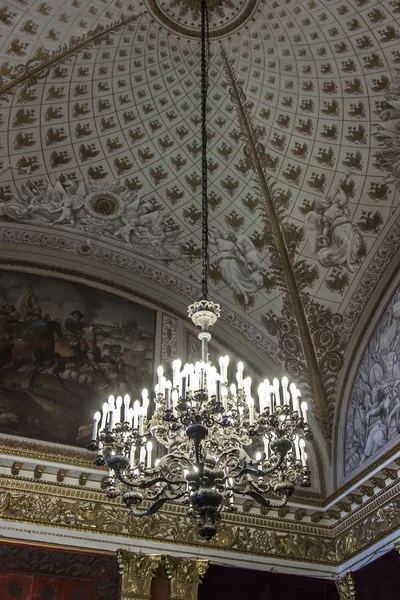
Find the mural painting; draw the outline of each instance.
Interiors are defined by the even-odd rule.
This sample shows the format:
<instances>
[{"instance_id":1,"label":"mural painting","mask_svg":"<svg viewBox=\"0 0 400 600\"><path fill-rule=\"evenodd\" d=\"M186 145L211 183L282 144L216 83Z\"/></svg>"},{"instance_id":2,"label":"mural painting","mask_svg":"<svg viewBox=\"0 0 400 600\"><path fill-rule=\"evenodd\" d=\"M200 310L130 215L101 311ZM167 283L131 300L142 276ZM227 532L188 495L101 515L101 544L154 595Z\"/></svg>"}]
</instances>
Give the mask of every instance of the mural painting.
<instances>
[{"instance_id":1,"label":"mural painting","mask_svg":"<svg viewBox=\"0 0 400 600\"><path fill-rule=\"evenodd\" d=\"M84 445L89 441L92 416L103 400L111 393L129 393L139 397L143 387L152 387L155 311L103 291L79 284L49 277L4 271L0 271L0 432L20 436L74 445Z\"/></svg>"},{"instance_id":2,"label":"mural painting","mask_svg":"<svg viewBox=\"0 0 400 600\"><path fill-rule=\"evenodd\" d=\"M361 362L351 394L346 425L345 460L345 473L347 474L375 455L400 434L400 289L398 287L381 318L370 340Z\"/></svg>"}]
</instances>

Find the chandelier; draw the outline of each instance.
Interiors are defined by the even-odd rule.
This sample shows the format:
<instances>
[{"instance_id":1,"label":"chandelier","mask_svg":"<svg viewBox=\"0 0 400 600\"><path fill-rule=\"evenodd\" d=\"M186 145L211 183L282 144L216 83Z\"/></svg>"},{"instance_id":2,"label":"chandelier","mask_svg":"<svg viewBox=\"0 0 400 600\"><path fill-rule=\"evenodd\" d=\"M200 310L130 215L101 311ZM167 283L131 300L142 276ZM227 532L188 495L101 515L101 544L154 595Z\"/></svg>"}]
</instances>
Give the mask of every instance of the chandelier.
<instances>
[{"instance_id":1,"label":"chandelier","mask_svg":"<svg viewBox=\"0 0 400 600\"><path fill-rule=\"evenodd\" d=\"M242 363L238 362L235 383L229 383L228 370L230 359L226 356L219 358L219 368L212 366L208 358L209 330L220 315L220 306L208 299L208 263L207 137L206 123L209 55L209 41L206 0L201 0L202 218L202 299L189 306L188 313L194 324L200 328L201 358L196 364L182 364L179 359L172 362L172 379L167 381L162 367L158 368L154 399L150 400L147 390L143 390L142 399L131 402L130 395L111 397L94 416L91 442L87 448L98 453L94 464L108 466L107 493L110 498L121 497L134 516L148 516L157 512L165 503L176 501L188 506L188 513L197 522L199 535L208 540L216 534L222 511L236 511L235 499L241 496L254 499L261 507L284 507L297 484L306 488L310 483L305 441L311 439L307 418L307 404L300 401L300 391L284 377L271 383L266 379L259 385L255 401L250 378L244 376Z\"/></svg>"}]
</instances>

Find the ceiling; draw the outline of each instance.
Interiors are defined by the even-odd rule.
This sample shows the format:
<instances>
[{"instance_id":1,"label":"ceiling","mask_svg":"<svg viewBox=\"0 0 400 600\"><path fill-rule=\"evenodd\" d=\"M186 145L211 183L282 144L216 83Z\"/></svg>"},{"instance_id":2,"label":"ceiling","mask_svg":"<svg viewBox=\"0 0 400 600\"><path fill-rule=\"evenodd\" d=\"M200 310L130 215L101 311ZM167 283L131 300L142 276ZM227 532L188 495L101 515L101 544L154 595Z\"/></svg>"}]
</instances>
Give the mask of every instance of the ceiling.
<instances>
[{"instance_id":1,"label":"ceiling","mask_svg":"<svg viewBox=\"0 0 400 600\"><path fill-rule=\"evenodd\" d=\"M289 373L303 386L328 447L331 442L338 379L344 367L344 356L368 300L381 294L383 277L399 246L398 217L400 82L396 67L399 63L400 1L346 0L210 1L211 64L209 73L208 150L210 228L210 296L221 303L223 320L250 344L265 362ZM200 295L200 213L199 8L197 0L127 2L123 0L104 1L14 0L0 6L0 114L0 212L1 240L77 252L85 259L135 273L152 282L156 302L166 302L166 290L182 305Z\"/></svg>"}]
</instances>

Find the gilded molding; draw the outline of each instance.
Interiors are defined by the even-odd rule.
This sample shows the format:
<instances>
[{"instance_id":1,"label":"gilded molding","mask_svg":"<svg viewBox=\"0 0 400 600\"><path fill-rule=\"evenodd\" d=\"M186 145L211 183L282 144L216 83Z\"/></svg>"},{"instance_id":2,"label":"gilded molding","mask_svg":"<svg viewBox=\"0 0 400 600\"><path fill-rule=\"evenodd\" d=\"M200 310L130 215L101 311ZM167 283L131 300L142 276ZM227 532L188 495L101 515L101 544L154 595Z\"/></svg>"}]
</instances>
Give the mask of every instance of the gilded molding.
<instances>
[{"instance_id":1,"label":"gilded molding","mask_svg":"<svg viewBox=\"0 0 400 600\"><path fill-rule=\"evenodd\" d=\"M122 574L121 589L121 600L151 600L151 584L156 572L160 565L162 559L162 555L146 555L141 552L137 553L133 553L123 550L117 550L117 557L121 576Z\"/></svg>"},{"instance_id":2,"label":"gilded molding","mask_svg":"<svg viewBox=\"0 0 400 600\"><path fill-rule=\"evenodd\" d=\"M400 527L400 509L399 484L393 484L389 492L374 504L368 515L365 507L360 510L361 518L353 519L346 528L342 522L341 527L312 524L292 520L257 518L247 515L236 515L230 519L223 519L220 531L214 542L210 544L199 538L191 522L186 519L180 507L172 506L148 518L135 519L119 501L106 501L103 493L70 486L56 485L3 475L0 480L0 519L62 529L92 532L107 535L164 542L195 547L211 547L218 550L247 554L333 566L338 566L377 542Z\"/></svg>"},{"instance_id":3,"label":"gilded molding","mask_svg":"<svg viewBox=\"0 0 400 600\"><path fill-rule=\"evenodd\" d=\"M355 589L355 582L351 571L348 571L344 577L337 579L336 583L336 587L338 591L340 600L355 600L356 596Z\"/></svg>"},{"instance_id":4,"label":"gilded molding","mask_svg":"<svg viewBox=\"0 0 400 600\"><path fill-rule=\"evenodd\" d=\"M209 561L207 560L184 558L173 558L165 555L164 563L168 578L171 580L171 589L170 600L197 600L198 596L198 587L202 581L208 568Z\"/></svg>"},{"instance_id":5,"label":"gilded molding","mask_svg":"<svg viewBox=\"0 0 400 600\"><path fill-rule=\"evenodd\" d=\"M63 447L27 440L23 440L16 438L6 437L0 436L0 454L15 456L17 452L18 457L32 459L45 462L54 462L98 470L106 470L96 467L93 463L93 455L85 449L76 447L63 446Z\"/></svg>"}]
</instances>

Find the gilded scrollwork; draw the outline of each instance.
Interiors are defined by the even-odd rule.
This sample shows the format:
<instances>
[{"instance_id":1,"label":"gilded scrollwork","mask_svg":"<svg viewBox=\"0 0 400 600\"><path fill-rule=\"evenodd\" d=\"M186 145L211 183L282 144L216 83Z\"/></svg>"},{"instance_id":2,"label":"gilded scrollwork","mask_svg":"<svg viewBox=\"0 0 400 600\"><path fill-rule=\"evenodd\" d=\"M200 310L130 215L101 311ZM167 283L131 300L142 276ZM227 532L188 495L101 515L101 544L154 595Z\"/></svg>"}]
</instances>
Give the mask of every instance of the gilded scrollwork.
<instances>
[{"instance_id":1,"label":"gilded scrollwork","mask_svg":"<svg viewBox=\"0 0 400 600\"><path fill-rule=\"evenodd\" d=\"M3 477L0 481L1 493L0 519L68 529L126 536L130 538L155 540L197 547L210 544L199 537L194 526L179 509L174 511L166 510L140 520L132 516L120 502L106 501L102 493L83 490L74 490L69 498L65 497L64 485L57 488L45 483L22 481L12 478ZM384 506L373 505L370 514L358 520L353 520L346 526L342 523L329 528L322 524L314 525L281 521L278 529L275 520L261 522L250 515L242 515L239 521L231 517L222 521L220 531L211 544L213 548L257 555L329 565L340 565L400 527L400 500L394 486Z\"/></svg>"},{"instance_id":2,"label":"gilded scrollwork","mask_svg":"<svg viewBox=\"0 0 400 600\"><path fill-rule=\"evenodd\" d=\"M338 591L340 600L355 600L356 594L355 582L351 571L348 571L344 577L340 578L336 581L336 587Z\"/></svg>"},{"instance_id":3,"label":"gilded scrollwork","mask_svg":"<svg viewBox=\"0 0 400 600\"><path fill-rule=\"evenodd\" d=\"M171 582L171 600L197 600L198 594L198 587L205 575L208 567L208 560L184 558L173 558L169 556L164 556L164 562L167 575Z\"/></svg>"}]
</instances>

